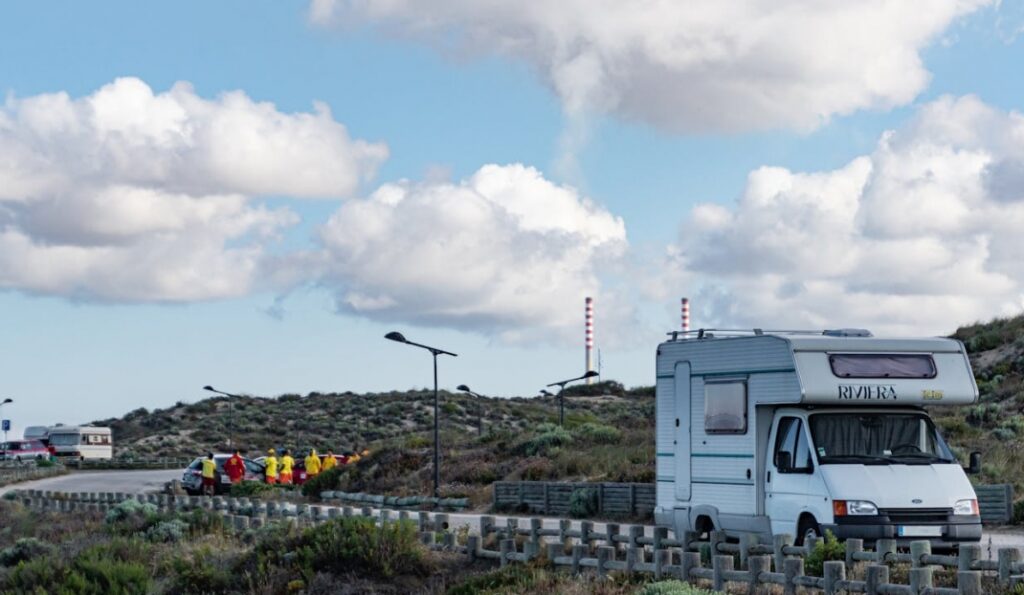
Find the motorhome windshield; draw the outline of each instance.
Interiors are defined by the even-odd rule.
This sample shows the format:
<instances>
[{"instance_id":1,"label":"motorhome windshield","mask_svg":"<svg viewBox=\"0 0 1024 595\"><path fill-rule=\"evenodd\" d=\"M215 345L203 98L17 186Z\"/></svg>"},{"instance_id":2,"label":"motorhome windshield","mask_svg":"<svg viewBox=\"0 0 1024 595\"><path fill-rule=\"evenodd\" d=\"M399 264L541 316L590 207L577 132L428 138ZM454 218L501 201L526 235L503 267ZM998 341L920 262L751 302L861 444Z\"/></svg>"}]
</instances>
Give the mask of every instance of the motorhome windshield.
<instances>
[{"instance_id":1,"label":"motorhome windshield","mask_svg":"<svg viewBox=\"0 0 1024 595\"><path fill-rule=\"evenodd\" d=\"M842 413L817 413L810 416L810 426L815 449L820 464L914 464L955 463L956 459L937 432L932 422L926 415L911 413L867 413L846 412Z\"/></svg>"}]
</instances>

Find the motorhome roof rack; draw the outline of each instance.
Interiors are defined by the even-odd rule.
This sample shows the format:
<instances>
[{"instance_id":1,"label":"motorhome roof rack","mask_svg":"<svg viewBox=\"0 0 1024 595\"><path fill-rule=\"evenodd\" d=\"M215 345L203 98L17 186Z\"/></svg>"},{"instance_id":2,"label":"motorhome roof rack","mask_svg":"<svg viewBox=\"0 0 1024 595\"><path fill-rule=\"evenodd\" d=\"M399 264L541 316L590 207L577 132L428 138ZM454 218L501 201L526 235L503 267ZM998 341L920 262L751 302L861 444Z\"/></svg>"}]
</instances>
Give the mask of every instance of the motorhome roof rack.
<instances>
[{"instance_id":1,"label":"motorhome roof rack","mask_svg":"<svg viewBox=\"0 0 1024 595\"><path fill-rule=\"evenodd\" d=\"M855 329L851 328L818 330L766 329L755 328L751 329L726 329L703 328L689 331L672 331L667 333L673 341L690 338L709 339L718 336L759 336L767 334L772 335L821 335L835 337L873 337L872 333L865 329Z\"/></svg>"}]
</instances>

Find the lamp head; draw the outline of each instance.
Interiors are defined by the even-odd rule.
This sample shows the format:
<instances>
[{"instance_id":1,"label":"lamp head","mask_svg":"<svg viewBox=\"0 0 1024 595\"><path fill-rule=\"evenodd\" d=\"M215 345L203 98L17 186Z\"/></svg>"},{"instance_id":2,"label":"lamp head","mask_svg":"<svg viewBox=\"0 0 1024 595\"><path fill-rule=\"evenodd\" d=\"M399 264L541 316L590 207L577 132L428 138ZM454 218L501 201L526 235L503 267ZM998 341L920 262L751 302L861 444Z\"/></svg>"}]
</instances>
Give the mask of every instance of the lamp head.
<instances>
[{"instance_id":1,"label":"lamp head","mask_svg":"<svg viewBox=\"0 0 1024 595\"><path fill-rule=\"evenodd\" d=\"M583 378L588 378L595 377L599 375L599 373L593 370L588 370L583 376Z\"/></svg>"},{"instance_id":2,"label":"lamp head","mask_svg":"<svg viewBox=\"0 0 1024 595\"><path fill-rule=\"evenodd\" d=\"M471 392L469 387L465 384L461 384L456 387L457 390L465 392Z\"/></svg>"},{"instance_id":3,"label":"lamp head","mask_svg":"<svg viewBox=\"0 0 1024 595\"><path fill-rule=\"evenodd\" d=\"M5 404L14 402L13 401L13 399L9 398L5 398L0 404Z\"/></svg>"},{"instance_id":4,"label":"lamp head","mask_svg":"<svg viewBox=\"0 0 1024 595\"><path fill-rule=\"evenodd\" d=\"M385 337L387 339L398 342L405 343L408 341L401 332L393 331L386 334Z\"/></svg>"},{"instance_id":5,"label":"lamp head","mask_svg":"<svg viewBox=\"0 0 1024 595\"><path fill-rule=\"evenodd\" d=\"M208 385L204 386L203 389L207 391L216 392L214 388L212 386Z\"/></svg>"}]
</instances>

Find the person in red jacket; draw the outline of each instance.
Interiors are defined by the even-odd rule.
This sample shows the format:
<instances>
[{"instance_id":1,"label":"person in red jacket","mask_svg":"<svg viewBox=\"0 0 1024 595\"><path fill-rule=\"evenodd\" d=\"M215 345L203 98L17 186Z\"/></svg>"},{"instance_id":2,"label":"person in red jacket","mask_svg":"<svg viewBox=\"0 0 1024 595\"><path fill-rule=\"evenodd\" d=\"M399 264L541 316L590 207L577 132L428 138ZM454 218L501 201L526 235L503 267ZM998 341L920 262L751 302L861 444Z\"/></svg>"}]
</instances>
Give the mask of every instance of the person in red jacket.
<instances>
[{"instance_id":1,"label":"person in red jacket","mask_svg":"<svg viewBox=\"0 0 1024 595\"><path fill-rule=\"evenodd\" d=\"M240 455L240 451L235 450L234 454L224 463L224 468L232 484L236 484L241 482L244 476L245 470L245 466L244 461Z\"/></svg>"}]
</instances>

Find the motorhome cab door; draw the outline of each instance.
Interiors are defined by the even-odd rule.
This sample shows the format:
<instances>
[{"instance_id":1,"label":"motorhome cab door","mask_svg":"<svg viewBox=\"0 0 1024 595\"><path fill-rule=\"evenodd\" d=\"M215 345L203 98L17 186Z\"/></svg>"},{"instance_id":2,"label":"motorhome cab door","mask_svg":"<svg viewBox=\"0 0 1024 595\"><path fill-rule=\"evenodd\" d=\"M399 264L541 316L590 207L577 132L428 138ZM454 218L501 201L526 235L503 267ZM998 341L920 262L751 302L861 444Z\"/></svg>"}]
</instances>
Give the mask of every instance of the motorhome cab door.
<instances>
[{"instance_id":1,"label":"motorhome cab door","mask_svg":"<svg viewBox=\"0 0 1024 595\"><path fill-rule=\"evenodd\" d=\"M773 534L797 535L797 526L801 513L807 509L811 479L815 468L811 451L806 418L795 413L780 413L776 417L769 440L769 457L764 478L765 510L771 522L771 530Z\"/></svg>"}]
</instances>

